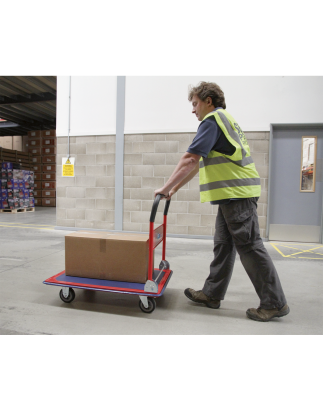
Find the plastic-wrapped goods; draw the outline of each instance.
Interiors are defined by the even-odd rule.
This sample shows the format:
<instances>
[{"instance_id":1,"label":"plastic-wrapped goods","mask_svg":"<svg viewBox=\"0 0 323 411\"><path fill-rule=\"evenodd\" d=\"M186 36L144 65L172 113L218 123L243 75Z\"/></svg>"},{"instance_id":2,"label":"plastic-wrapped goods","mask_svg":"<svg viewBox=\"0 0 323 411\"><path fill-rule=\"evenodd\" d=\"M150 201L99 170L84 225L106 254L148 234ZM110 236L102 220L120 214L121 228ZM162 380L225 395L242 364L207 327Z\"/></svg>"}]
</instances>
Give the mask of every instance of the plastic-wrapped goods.
<instances>
[{"instance_id":1,"label":"plastic-wrapped goods","mask_svg":"<svg viewBox=\"0 0 323 411\"><path fill-rule=\"evenodd\" d=\"M3 209L8 209L9 207L9 202L8 204L9 200L7 199L0 199L0 208Z\"/></svg>"},{"instance_id":2,"label":"plastic-wrapped goods","mask_svg":"<svg viewBox=\"0 0 323 411\"><path fill-rule=\"evenodd\" d=\"M20 170L14 169L13 172L13 178L19 180L23 180L24 178L24 171L26 170Z\"/></svg>"},{"instance_id":3,"label":"plastic-wrapped goods","mask_svg":"<svg viewBox=\"0 0 323 411\"><path fill-rule=\"evenodd\" d=\"M3 162L2 164L2 168L6 169L7 170L13 170L13 163L9 162Z\"/></svg>"},{"instance_id":4,"label":"plastic-wrapped goods","mask_svg":"<svg viewBox=\"0 0 323 411\"><path fill-rule=\"evenodd\" d=\"M0 209L17 209L33 207L35 206L34 195L34 184L35 178L34 171L24 170L20 169L18 164L7 162L2 162L0 165Z\"/></svg>"}]
</instances>

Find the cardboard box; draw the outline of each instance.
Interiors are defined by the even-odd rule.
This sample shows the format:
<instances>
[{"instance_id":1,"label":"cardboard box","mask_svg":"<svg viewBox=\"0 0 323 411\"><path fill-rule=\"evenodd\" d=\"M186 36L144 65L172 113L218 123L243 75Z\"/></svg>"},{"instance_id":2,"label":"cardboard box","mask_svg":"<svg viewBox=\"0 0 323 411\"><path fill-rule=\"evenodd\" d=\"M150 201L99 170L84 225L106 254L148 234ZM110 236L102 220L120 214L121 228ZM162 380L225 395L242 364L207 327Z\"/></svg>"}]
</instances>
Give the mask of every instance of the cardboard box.
<instances>
[{"instance_id":1,"label":"cardboard box","mask_svg":"<svg viewBox=\"0 0 323 411\"><path fill-rule=\"evenodd\" d=\"M43 137L54 136L55 138L56 134L56 130L42 130L41 132L41 136Z\"/></svg>"},{"instance_id":2,"label":"cardboard box","mask_svg":"<svg viewBox=\"0 0 323 411\"><path fill-rule=\"evenodd\" d=\"M33 164L32 166L32 170L36 173L37 171L38 173L42 171L42 164Z\"/></svg>"},{"instance_id":3,"label":"cardboard box","mask_svg":"<svg viewBox=\"0 0 323 411\"><path fill-rule=\"evenodd\" d=\"M32 138L28 137L28 149L35 147L42 147L42 140L39 138Z\"/></svg>"},{"instance_id":4,"label":"cardboard box","mask_svg":"<svg viewBox=\"0 0 323 411\"><path fill-rule=\"evenodd\" d=\"M56 190L42 190L42 198L51 197L56 197Z\"/></svg>"},{"instance_id":5,"label":"cardboard box","mask_svg":"<svg viewBox=\"0 0 323 411\"><path fill-rule=\"evenodd\" d=\"M13 136L12 139L12 149L15 150L19 151L23 151L23 143L22 136Z\"/></svg>"},{"instance_id":6,"label":"cardboard box","mask_svg":"<svg viewBox=\"0 0 323 411\"><path fill-rule=\"evenodd\" d=\"M34 156L36 157L32 157L31 160L33 163L41 163L42 161L42 157L40 156Z\"/></svg>"},{"instance_id":7,"label":"cardboard box","mask_svg":"<svg viewBox=\"0 0 323 411\"><path fill-rule=\"evenodd\" d=\"M56 136L55 138L43 138L42 141L42 145L45 146L56 146L57 142Z\"/></svg>"},{"instance_id":8,"label":"cardboard box","mask_svg":"<svg viewBox=\"0 0 323 411\"><path fill-rule=\"evenodd\" d=\"M41 206L42 204L42 198L34 198L34 206Z\"/></svg>"},{"instance_id":9,"label":"cardboard box","mask_svg":"<svg viewBox=\"0 0 323 411\"><path fill-rule=\"evenodd\" d=\"M28 133L28 137L35 137L40 138L41 136L41 132L40 130L36 130L34 131L29 131Z\"/></svg>"},{"instance_id":10,"label":"cardboard box","mask_svg":"<svg viewBox=\"0 0 323 411\"><path fill-rule=\"evenodd\" d=\"M56 153L56 146L50 147L52 146L45 146L40 150L42 150L42 154L43 156L50 155L55 155Z\"/></svg>"},{"instance_id":11,"label":"cardboard box","mask_svg":"<svg viewBox=\"0 0 323 411\"><path fill-rule=\"evenodd\" d=\"M42 163L44 164L51 163L55 164L56 162L56 156L54 155L51 155L47 156L43 156L42 159Z\"/></svg>"},{"instance_id":12,"label":"cardboard box","mask_svg":"<svg viewBox=\"0 0 323 411\"><path fill-rule=\"evenodd\" d=\"M33 156L41 156L42 151L40 150L42 150L41 147L29 147L28 152Z\"/></svg>"},{"instance_id":13,"label":"cardboard box","mask_svg":"<svg viewBox=\"0 0 323 411\"><path fill-rule=\"evenodd\" d=\"M36 190L40 190L42 189L42 185L41 181L34 181L34 189Z\"/></svg>"},{"instance_id":14,"label":"cardboard box","mask_svg":"<svg viewBox=\"0 0 323 411\"><path fill-rule=\"evenodd\" d=\"M12 150L13 147L12 142L12 136L1 136L0 139L0 147L5 148L3 149L8 149Z\"/></svg>"},{"instance_id":15,"label":"cardboard box","mask_svg":"<svg viewBox=\"0 0 323 411\"><path fill-rule=\"evenodd\" d=\"M42 172L45 173L55 173L56 171L56 164L44 164L42 167Z\"/></svg>"},{"instance_id":16,"label":"cardboard box","mask_svg":"<svg viewBox=\"0 0 323 411\"><path fill-rule=\"evenodd\" d=\"M78 231L65 236L65 269L66 275L73 276L111 280L141 283L146 283L148 276L149 234L138 234Z\"/></svg>"},{"instance_id":17,"label":"cardboard box","mask_svg":"<svg viewBox=\"0 0 323 411\"><path fill-rule=\"evenodd\" d=\"M42 198L41 204L39 204L43 206L56 207L56 198Z\"/></svg>"},{"instance_id":18,"label":"cardboard box","mask_svg":"<svg viewBox=\"0 0 323 411\"><path fill-rule=\"evenodd\" d=\"M56 174L54 173L44 173L42 174L42 178L43 182L45 179L46 181L49 180L55 181L56 179Z\"/></svg>"},{"instance_id":19,"label":"cardboard box","mask_svg":"<svg viewBox=\"0 0 323 411\"><path fill-rule=\"evenodd\" d=\"M28 152L28 146L29 148L28 141L28 136L23 136L22 139L22 151L24 152Z\"/></svg>"},{"instance_id":20,"label":"cardboard box","mask_svg":"<svg viewBox=\"0 0 323 411\"><path fill-rule=\"evenodd\" d=\"M48 189L55 190L56 190L56 181L42 181L41 183L43 191L44 190Z\"/></svg>"}]
</instances>

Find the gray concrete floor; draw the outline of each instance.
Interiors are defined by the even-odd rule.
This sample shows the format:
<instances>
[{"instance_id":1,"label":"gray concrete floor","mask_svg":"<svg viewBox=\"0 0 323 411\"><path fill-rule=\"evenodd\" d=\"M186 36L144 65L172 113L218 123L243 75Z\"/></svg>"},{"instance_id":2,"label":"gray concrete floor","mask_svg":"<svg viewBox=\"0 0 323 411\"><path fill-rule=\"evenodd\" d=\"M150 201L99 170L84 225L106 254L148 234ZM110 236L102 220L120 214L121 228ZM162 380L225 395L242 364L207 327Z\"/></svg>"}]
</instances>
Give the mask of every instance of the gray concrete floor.
<instances>
[{"instance_id":1,"label":"gray concrete floor","mask_svg":"<svg viewBox=\"0 0 323 411\"><path fill-rule=\"evenodd\" d=\"M233 275L226 297L219 310L213 310L189 301L182 293L185 288L201 289L208 273L208 269L212 256L213 241L175 238L168 238L166 257L173 271L173 275L163 296L157 299L157 307L151 315L142 313L138 305L139 300L138 296L75 289L76 299L70 304L63 303L59 297L59 287L44 285L43 281L64 269L64 236L71 231L55 230L56 218L56 208L36 207L36 212L18 213L0 213L0 335L39 335L44 334L67 335L321 335L323 330L322 312L323 246L318 244L274 243L265 243L278 271L291 311L289 316L266 323L256 322L248 319L245 313L246 309L258 306L259 301L251 283L240 262L237 258ZM156 249L156 261L160 260L161 246ZM305 253L300 250L312 250Z\"/></svg>"}]
</instances>

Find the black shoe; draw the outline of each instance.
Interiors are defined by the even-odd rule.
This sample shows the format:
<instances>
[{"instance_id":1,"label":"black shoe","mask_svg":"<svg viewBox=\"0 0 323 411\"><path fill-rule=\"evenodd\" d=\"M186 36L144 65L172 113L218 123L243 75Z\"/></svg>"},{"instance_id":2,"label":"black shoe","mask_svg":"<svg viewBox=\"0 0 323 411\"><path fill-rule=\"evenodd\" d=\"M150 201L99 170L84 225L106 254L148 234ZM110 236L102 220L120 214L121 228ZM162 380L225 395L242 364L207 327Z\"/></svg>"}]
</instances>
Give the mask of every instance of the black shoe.
<instances>
[{"instance_id":1,"label":"black shoe","mask_svg":"<svg viewBox=\"0 0 323 411\"><path fill-rule=\"evenodd\" d=\"M194 302L199 303L205 304L208 308L218 309L220 306L220 300L215 299L211 299L211 298L206 296L200 289L200 291L196 291L190 288L186 288L184 292L185 296L187 297Z\"/></svg>"}]
</instances>

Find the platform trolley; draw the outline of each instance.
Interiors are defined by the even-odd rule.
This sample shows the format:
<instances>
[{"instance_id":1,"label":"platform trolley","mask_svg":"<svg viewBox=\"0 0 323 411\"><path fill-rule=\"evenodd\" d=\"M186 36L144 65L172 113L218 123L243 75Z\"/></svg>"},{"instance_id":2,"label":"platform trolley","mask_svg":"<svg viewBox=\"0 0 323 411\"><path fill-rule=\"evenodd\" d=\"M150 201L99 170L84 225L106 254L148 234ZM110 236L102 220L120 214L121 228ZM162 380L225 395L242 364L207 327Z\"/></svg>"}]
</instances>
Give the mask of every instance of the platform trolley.
<instances>
[{"instance_id":1,"label":"platform trolley","mask_svg":"<svg viewBox=\"0 0 323 411\"><path fill-rule=\"evenodd\" d=\"M156 307L156 298L162 296L167 286L173 272L170 270L170 266L166 258L166 236L167 216L170 204L170 199L166 201L163 216L163 224L154 229L154 223L159 203L162 195L158 194L154 200L150 217L149 240L148 275L148 279L145 284L139 283L124 282L71 276L67 276L63 271L49 278L43 282L44 284L58 286L62 287L59 293L61 300L66 303L70 303L74 300L75 296L74 288L128 294L134 294L139 296L139 307L145 313L152 313ZM161 243L163 243L162 254L162 258L158 269L153 268L153 261L154 249Z\"/></svg>"}]
</instances>

